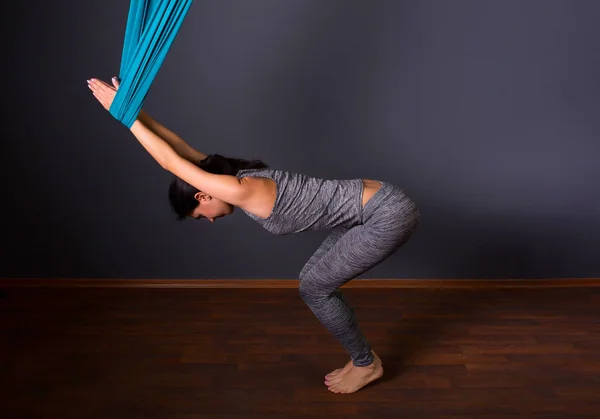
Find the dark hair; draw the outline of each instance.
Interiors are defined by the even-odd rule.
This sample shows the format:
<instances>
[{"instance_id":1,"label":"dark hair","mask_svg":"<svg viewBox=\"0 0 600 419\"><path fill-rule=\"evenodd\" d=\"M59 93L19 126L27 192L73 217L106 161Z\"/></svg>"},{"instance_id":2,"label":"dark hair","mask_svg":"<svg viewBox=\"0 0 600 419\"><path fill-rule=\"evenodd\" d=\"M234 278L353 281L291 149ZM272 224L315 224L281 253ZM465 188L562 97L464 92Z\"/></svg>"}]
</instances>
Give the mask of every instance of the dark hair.
<instances>
[{"instance_id":1,"label":"dark hair","mask_svg":"<svg viewBox=\"0 0 600 419\"><path fill-rule=\"evenodd\" d=\"M269 168L266 164L260 160L247 160L224 157L218 154L211 154L196 164L202 169L210 173L216 174L235 175L241 170L248 169L252 169ZM193 197L200 190L175 176L172 181L169 190L169 199L173 210L177 215L177 220L182 220L189 216L197 206L199 202Z\"/></svg>"}]
</instances>

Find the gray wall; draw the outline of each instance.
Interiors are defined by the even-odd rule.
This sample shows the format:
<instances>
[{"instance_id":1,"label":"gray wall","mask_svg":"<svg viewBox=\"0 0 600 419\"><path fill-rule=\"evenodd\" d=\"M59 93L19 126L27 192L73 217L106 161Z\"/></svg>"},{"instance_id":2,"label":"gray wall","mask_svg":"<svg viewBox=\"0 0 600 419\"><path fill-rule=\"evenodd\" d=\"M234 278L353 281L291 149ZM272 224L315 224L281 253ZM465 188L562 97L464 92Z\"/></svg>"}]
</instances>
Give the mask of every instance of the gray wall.
<instances>
[{"instance_id":1,"label":"gray wall","mask_svg":"<svg viewBox=\"0 0 600 419\"><path fill-rule=\"evenodd\" d=\"M465 0L443 1L204 0L195 2L147 98L145 109L203 152L262 159L276 167L322 177L383 179L399 185L418 201L422 214L422 226L409 244L390 259L362 276L368 278L517 278L600 277L600 99L600 3L593 0ZM216 222L176 222L167 202L167 188L172 176L160 168L127 130L96 103L85 85L89 77L108 79L118 72L128 1L79 2L37 0L6 12L13 26L5 36L5 111L3 115L0 277L203 278L294 278L327 233L315 232L283 237L270 235L240 211Z\"/></svg>"}]
</instances>

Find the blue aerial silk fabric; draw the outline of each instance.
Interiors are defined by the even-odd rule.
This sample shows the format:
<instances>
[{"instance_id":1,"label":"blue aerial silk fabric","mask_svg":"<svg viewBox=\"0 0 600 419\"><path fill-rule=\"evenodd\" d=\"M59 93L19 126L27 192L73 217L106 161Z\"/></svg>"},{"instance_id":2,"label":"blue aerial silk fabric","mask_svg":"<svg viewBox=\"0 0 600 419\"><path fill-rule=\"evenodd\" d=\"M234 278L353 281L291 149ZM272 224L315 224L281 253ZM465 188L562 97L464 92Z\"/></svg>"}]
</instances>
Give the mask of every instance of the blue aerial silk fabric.
<instances>
[{"instance_id":1,"label":"blue aerial silk fabric","mask_svg":"<svg viewBox=\"0 0 600 419\"><path fill-rule=\"evenodd\" d=\"M129 128L133 125L139 114L148 92L185 18L193 0L130 0L130 5L126 28L119 76L120 80L119 88L109 110L111 114Z\"/></svg>"}]
</instances>

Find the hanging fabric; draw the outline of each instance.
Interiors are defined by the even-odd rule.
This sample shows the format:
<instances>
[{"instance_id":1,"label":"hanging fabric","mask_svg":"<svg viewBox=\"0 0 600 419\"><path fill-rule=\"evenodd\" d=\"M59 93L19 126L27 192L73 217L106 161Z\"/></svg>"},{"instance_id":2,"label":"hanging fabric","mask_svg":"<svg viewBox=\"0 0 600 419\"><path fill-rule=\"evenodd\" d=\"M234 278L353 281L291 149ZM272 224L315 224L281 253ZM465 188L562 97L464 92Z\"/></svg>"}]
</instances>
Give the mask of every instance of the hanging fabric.
<instances>
[{"instance_id":1,"label":"hanging fabric","mask_svg":"<svg viewBox=\"0 0 600 419\"><path fill-rule=\"evenodd\" d=\"M130 0L130 5L126 28L119 76L120 84L117 93L109 110L111 114L129 128L133 125L141 109L148 92L185 18L193 0Z\"/></svg>"}]
</instances>

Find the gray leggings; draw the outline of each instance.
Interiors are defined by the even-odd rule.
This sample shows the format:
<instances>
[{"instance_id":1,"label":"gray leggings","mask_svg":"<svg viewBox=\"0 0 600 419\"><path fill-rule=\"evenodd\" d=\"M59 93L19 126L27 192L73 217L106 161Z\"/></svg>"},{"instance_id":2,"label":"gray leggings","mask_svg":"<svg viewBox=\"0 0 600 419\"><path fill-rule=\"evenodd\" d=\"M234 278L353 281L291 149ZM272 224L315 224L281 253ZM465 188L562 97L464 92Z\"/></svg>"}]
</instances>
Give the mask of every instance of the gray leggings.
<instances>
[{"instance_id":1,"label":"gray leggings","mask_svg":"<svg viewBox=\"0 0 600 419\"><path fill-rule=\"evenodd\" d=\"M335 228L308 261L300 273L299 291L302 298L317 318L325 327L343 346L356 366L366 366L371 364L374 358L370 346L358 325L352 308L338 288L349 281L377 265L392 254L409 239L419 223L420 213L415 203L402 190L387 182L380 182L382 186L363 208L362 223L351 228Z\"/></svg>"}]
</instances>

